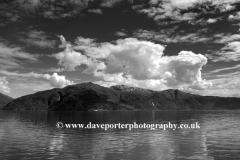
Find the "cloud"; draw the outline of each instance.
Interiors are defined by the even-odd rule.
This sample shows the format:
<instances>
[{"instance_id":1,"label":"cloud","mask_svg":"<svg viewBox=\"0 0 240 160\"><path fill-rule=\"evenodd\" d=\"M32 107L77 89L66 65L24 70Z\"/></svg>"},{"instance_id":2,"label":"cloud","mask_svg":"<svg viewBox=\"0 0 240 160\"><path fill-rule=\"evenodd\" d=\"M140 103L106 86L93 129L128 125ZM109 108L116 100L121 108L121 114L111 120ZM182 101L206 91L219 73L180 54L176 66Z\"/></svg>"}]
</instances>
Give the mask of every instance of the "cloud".
<instances>
[{"instance_id":1,"label":"cloud","mask_svg":"<svg viewBox=\"0 0 240 160\"><path fill-rule=\"evenodd\" d=\"M159 44L147 41L139 40L135 38L126 38L124 39L120 39L112 43L95 43L88 46L76 45L71 47L75 49L79 49L84 50L84 53L90 62L84 64L88 66L88 68L82 72L89 74L93 74L94 76L102 78L103 80L96 83L103 84L106 82L113 84L124 84L138 87L155 89L156 90L160 90L168 88L178 88L200 90L206 89L211 87L211 83L201 78L201 67L207 63L207 58L200 54L196 54L190 51L183 51L178 54L178 56L164 56L163 52L165 47ZM67 44L65 50L69 47ZM81 65L82 63L77 64ZM80 62L82 62L81 58Z\"/></svg>"},{"instance_id":2,"label":"cloud","mask_svg":"<svg viewBox=\"0 0 240 160\"><path fill-rule=\"evenodd\" d=\"M148 5L145 5L148 7L135 7L134 10L138 11L136 12L147 14L149 18L151 18L159 25L163 26L167 24L172 24L185 21L189 23L190 24L199 24L195 22L200 20L199 18L206 14L214 14L223 13L232 10L236 8L236 3L240 2L237 0L218 0L214 1L210 0L151 0ZM229 19L237 19L236 15L230 15ZM201 12L194 12L193 9L197 9L197 10L201 9ZM214 22L213 21L213 20L209 20L208 23Z\"/></svg>"},{"instance_id":3,"label":"cloud","mask_svg":"<svg viewBox=\"0 0 240 160\"><path fill-rule=\"evenodd\" d=\"M219 0L215 1L209 0L170 0L171 5L172 5L177 8L184 9L192 8L197 6L198 5L206 5L215 7L219 9L219 11L224 12L231 10L233 10L235 8L235 4L239 2L238 0Z\"/></svg>"},{"instance_id":4,"label":"cloud","mask_svg":"<svg viewBox=\"0 0 240 160\"><path fill-rule=\"evenodd\" d=\"M239 20L240 16L240 12L236 12L233 16L233 14L229 15L228 19L231 21Z\"/></svg>"},{"instance_id":5,"label":"cloud","mask_svg":"<svg viewBox=\"0 0 240 160\"><path fill-rule=\"evenodd\" d=\"M81 45L88 46L94 43L95 39L87 38L85 38L80 36L76 38L78 39L75 40L75 42L77 45Z\"/></svg>"},{"instance_id":6,"label":"cloud","mask_svg":"<svg viewBox=\"0 0 240 160\"><path fill-rule=\"evenodd\" d=\"M113 7L120 2L124 1L122 0L103 0L101 4L99 5L102 7L110 8Z\"/></svg>"},{"instance_id":7,"label":"cloud","mask_svg":"<svg viewBox=\"0 0 240 160\"><path fill-rule=\"evenodd\" d=\"M228 58L225 60L229 60L236 61L240 60L240 42L238 41L233 41L235 42L231 42L226 45L228 46L226 46L221 49L221 50L222 55L224 52L224 55Z\"/></svg>"},{"instance_id":8,"label":"cloud","mask_svg":"<svg viewBox=\"0 0 240 160\"><path fill-rule=\"evenodd\" d=\"M236 6L235 7L233 3L233 6L230 2L229 4L227 3L223 3L220 5L219 3L219 10L222 12L227 12L228 11L233 10L237 7Z\"/></svg>"},{"instance_id":9,"label":"cloud","mask_svg":"<svg viewBox=\"0 0 240 160\"><path fill-rule=\"evenodd\" d=\"M240 65L236 65L232 67L227 67L214 70L209 73L209 74L222 72L225 71L233 70L238 69L240 69Z\"/></svg>"},{"instance_id":10,"label":"cloud","mask_svg":"<svg viewBox=\"0 0 240 160\"><path fill-rule=\"evenodd\" d=\"M8 81L7 81L5 76L1 77L0 78L0 92L3 92L10 93L10 88L8 86Z\"/></svg>"},{"instance_id":11,"label":"cloud","mask_svg":"<svg viewBox=\"0 0 240 160\"><path fill-rule=\"evenodd\" d=\"M35 46L41 48L54 48L56 43L56 41L54 40L48 40L48 37L45 32L41 31L33 30L29 31L28 33L24 32L20 32L19 35L19 40L25 43L29 46Z\"/></svg>"},{"instance_id":12,"label":"cloud","mask_svg":"<svg viewBox=\"0 0 240 160\"><path fill-rule=\"evenodd\" d=\"M89 9L88 12L89 12L102 15L103 14L101 9Z\"/></svg>"},{"instance_id":13,"label":"cloud","mask_svg":"<svg viewBox=\"0 0 240 160\"><path fill-rule=\"evenodd\" d=\"M97 81L93 83L95 83L103 86L108 87L115 85L125 85L135 87L150 89L155 90L164 90L169 88L164 84L164 80L156 80L152 79L148 80L141 80L129 79L125 79L120 75L110 75L115 77L112 79L111 80L113 81L106 81L106 78L105 81Z\"/></svg>"},{"instance_id":14,"label":"cloud","mask_svg":"<svg viewBox=\"0 0 240 160\"><path fill-rule=\"evenodd\" d=\"M219 33L219 34L214 35L215 41L214 39L214 43L222 43L226 44L226 43L238 40L240 40L240 34L232 34L228 33L228 34L223 33Z\"/></svg>"},{"instance_id":15,"label":"cloud","mask_svg":"<svg viewBox=\"0 0 240 160\"><path fill-rule=\"evenodd\" d=\"M141 13L147 13L149 17L151 17L160 25L162 25L162 22L160 22L167 19L171 19L174 20L175 22L178 21L187 21L194 20L197 15L196 13L192 13L192 12L181 14L181 11L179 10L175 10L172 6L171 4L164 4L166 5L161 6L165 8L161 9L153 7L149 9L145 9L138 11ZM173 21L171 22L168 23L174 23Z\"/></svg>"},{"instance_id":16,"label":"cloud","mask_svg":"<svg viewBox=\"0 0 240 160\"><path fill-rule=\"evenodd\" d=\"M56 19L75 16L82 12L82 10L86 8L88 5L88 0L72 0L64 1L54 0L48 1L50 0L15 0L13 1L6 1L0 4L0 16L1 18L4 26L12 22L21 21L23 17L24 18L29 17L43 17L51 19Z\"/></svg>"},{"instance_id":17,"label":"cloud","mask_svg":"<svg viewBox=\"0 0 240 160\"><path fill-rule=\"evenodd\" d=\"M216 23L217 21L217 19L215 19L209 18L207 21L207 23Z\"/></svg>"},{"instance_id":18,"label":"cloud","mask_svg":"<svg viewBox=\"0 0 240 160\"><path fill-rule=\"evenodd\" d=\"M105 73L113 74L114 73L127 73L131 75L134 79L142 79L155 78L159 77L158 72L158 62L161 57L163 54L164 47L160 45L155 44L151 42L143 41L138 41L137 39L131 38L127 38L125 39L116 41L116 45L112 45L109 49L109 53L110 55L108 58L108 63L105 69L104 70Z\"/></svg>"},{"instance_id":19,"label":"cloud","mask_svg":"<svg viewBox=\"0 0 240 160\"><path fill-rule=\"evenodd\" d=\"M206 56L214 62L221 61L225 61L227 62L232 61L236 61L240 60L240 46L239 48L240 42L240 34L221 33L220 33L213 36L212 42L221 44L225 45L219 50L211 51L210 50L208 54L205 54Z\"/></svg>"},{"instance_id":20,"label":"cloud","mask_svg":"<svg viewBox=\"0 0 240 160\"><path fill-rule=\"evenodd\" d=\"M214 1L210 0L206 0L204 1L210 2L211 5L219 9L218 10L218 11L216 10L215 12L221 11L220 12L222 13L232 10L236 8L236 4L240 2L237 0L220 0Z\"/></svg>"},{"instance_id":21,"label":"cloud","mask_svg":"<svg viewBox=\"0 0 240 160\"><path fill-rule=\"evenodd\" d=\"M202 32L204 32L204 30L199 30L198 32L192 33L185 33L183 34L179 32L177 34L174 28L173 29L161 30L159 32L148 30L144 30L140 29L136 31L133 33L134 37L135 37L147 40L152 40L157 41L163 43L204 43L208 42L213 38L210 38L204 35Z\"/></svg>"},{"instance_id":22,"label":"cloud","mask_svg":"<svg viewBox=\"0 0 240 160\"><path fill-rule=\"evenodd\" d=\"M229 50L230 49L235 51L239 53L240 51L240 42L238 41L236 41L232 42L228 43L228 45L220 50L226 50L224 49Z\"/></svg>"},{"instance_id":23,"label":"cloud","mask_svg":"<svg viewBox=\"0 0 240 160\"><path fill-rule=\"evenodd\" d=\"M214 62L221 61L227 61L225 62L234 61L240 61L240 42L238 41L234 41L232 42L228 42L224 47L220 49L220 51L210 54L206 54L206 56Z\"/></svg>"},{"instance_id":24,"label":"cloud","mask_svg":"<svg viewBox=\"0 0 240 160\"><path fill-rule=\"evenodd\" d=\"M43 69L42 71L55 72L60 72L64 71L64 68L51 68L49 69Z\"/></svg>"},{"instance_id":25,"label":"cloud","mask_svg":"<svg viewBox=\"0 0 240 160\"><path fill-rule=\"evenodd\" d=\"M173 6L178 8L185 9L192 7L201 1L197 0L170 0L171 5L173 5Z\"/></svg>"},{"instance_id":26,"label":"cloud","mask_svg":"<svg viewBox=\"0 0 240 160\"><path fill-rule=\"evenodd\" d=\"M198 0L180 0L182 1L176 0L171 0L155 1L155 0L149 2L150 7L148 8L142 8L137 10L138 12L147 14L150 18L152 18L160 25L162 25L163 22L161 21L165 20L170 19L174 21L168 23L172 23L182 21L188 21L195 20L199 13L190 12L186 12L182 14L181 10L185 10L193 6L198 3Z\"/></svg>"},{"instance_id":27,"label":"cloud","mask_svg":"<svg viewBox=\"0 0 240 160\"><path fill-rule=\"evenodd\" d=\"M234 72L233 72L226 74L220 74L213 77L213 79L209 80L213 85L214 86L210 89L204 91L200 94L207 95L217 96L228 97L240 97L239 95L240 87L240 80L239 82L240 76L240 72L238 71Z\"/></svg>"},{"instance_id":28,"label":"cloud","mask_svg":"<svg viewBox=\"0 0 240 160\"><path fill-rule=\"evenodd\" d=\"M60 88L64 87L68 85L72 85L75 83L71 81L70 81L65 78L65 76L61 76L56 73L53 74L53 75L49 77L49 75L47 78L53 86L60 87Z\"/></svg>"},{"instance_id":29,"label":"cloud","mask_svg":"<svg viewBox=\"0 0 240 160\"><path fill-rule=\"evenodd\" d=\"M167 57L167 64L164 65L167 67L167 72L171 73L169 77L165 79L167 79L167 85L170 86L176 86L182 85L183 88L190 88L199 90L207 88L210 88L212 84L202 79L201 74L201 72L202 66L207 64L207 58L204 56L200 54L196 54L190 51L182 51L177 55L179 56L175 56ZM188 85L186 87L185 83L186 84Z\"/></svg>"},{"instance_id":30,"label":"cloud","mask_svg":"<svg viewBox=\"0 0 240 160\"><path fill-rule=\"evenodd\" d=\"M21 51L21 48L19 47L14 47L8 46L0 42L0 63L1 69L6 68L14 68L19 67L19 65L23 63L27 63L38 62L38 58L37 60L38 55L36 54L31 54Z\"/></svg>"},{"instance_id":31,"label":"cloud","mask_svg":"<svg viewBox=\"0 0 240 160\"><path fill-rule=\"evenodd\" d=\"M53 57L54 57L59 60L58 64L63 67L68 71L72 71L75 70L75 67L80 66L84 64L85 65L91 65L92 61L91 59L84 55L79 52L74 51L71 44L66 42L65 38L63 36L59 36L62 42L62 46L65 47L65 50L59 53L53 55ZM82 38L78 38L77 42L78 41L81 44L88 45L89 41L89 39L83 40Z\"/></svg>"},{"instance_id":32,"label":"cloud","mask_svg":"<svg viewBox=\"0 0 240 160\"><path fill-rule=\"evenodd\" d=\"M118 31L113 34L116 36L118 36L123 37L128 35L126 33L121 31Z\"/></svg>"},{"instance_id":33,"label":"cloud","mask_svg":"<svg viewBox=\"0 0 240 160\"><path fill-rule=\"evenodd\" d=\"M12 72L1 70L0 69L0 73L8 76L18 77L33 78L38 78L48 80L52 86L56 87L60 87L60 88L64 87L68 85L72 85L75 84L73 81L67 80L65 76L61 75L56 74L58 73L53 73L53 75L45 74L39 74L34 72L24 73Z\"/></svg>"}]
</instances>

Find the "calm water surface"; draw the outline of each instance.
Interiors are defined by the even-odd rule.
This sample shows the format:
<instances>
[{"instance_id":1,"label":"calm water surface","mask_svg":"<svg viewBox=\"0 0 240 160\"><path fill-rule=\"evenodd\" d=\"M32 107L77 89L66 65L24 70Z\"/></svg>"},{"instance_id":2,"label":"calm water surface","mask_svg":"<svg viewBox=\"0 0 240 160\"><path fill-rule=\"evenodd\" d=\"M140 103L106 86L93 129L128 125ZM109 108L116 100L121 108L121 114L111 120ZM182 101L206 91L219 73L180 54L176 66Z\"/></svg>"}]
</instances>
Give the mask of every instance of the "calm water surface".
<instances>
[{"instance_id":1,"label":"calm water surface","mask_svg":"<svg viewBox=\"0 0 240 160\"><path fill-rule=\"evenodd\" d=\"M55 159L72 160L76 159L87 160L125 160L129 159L134 160L229 160L240 160L240 111L148 111L126 112L122 111L76 112L28 112L0 111L0 160L29 159ZM56 122L71 123L81 123L86 124L90 122L95 123L153 123L165 123L170 122L179 124L184 123L188 124L198 122L201 128L199 129L179 129L175 130L169 129L165 130L159 129L155 130L145 129L135 129L131 130L123 129L110 129L106 131L102 129L68 129L64 128L60 129L56 128Z\"/></svg>"}]
</instances>

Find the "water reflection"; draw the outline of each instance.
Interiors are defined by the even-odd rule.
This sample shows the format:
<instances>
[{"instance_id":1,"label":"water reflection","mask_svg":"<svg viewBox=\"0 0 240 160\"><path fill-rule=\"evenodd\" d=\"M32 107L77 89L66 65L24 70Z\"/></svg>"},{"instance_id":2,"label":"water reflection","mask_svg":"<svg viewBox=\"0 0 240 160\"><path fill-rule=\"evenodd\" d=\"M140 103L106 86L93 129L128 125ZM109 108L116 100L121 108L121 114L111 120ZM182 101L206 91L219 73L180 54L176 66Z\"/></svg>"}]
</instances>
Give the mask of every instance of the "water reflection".
<instances>
[{"instance_id":1,"label":"water reflection","mask_svg":"<svg viewBox=\"0 0 240 160\"><path fill-rule=\"evenodd\" d=\"M126 112L122 111L108 112L22 112L0 111L0 159L37 159L67 159L108 160L120 159L157 160L194 159L204 160L227 159L237 159L240 155L240 126L239 111L168 111ZM134 129L130 131L126 129L110 129L106 131L101 129L56 129L56 122L71 123L112 123L163 123L168 122L181 124L186 123L188 124L197 122L200 123L201 129L189 129L165 130Z\"/></svg>"}]
</instances>

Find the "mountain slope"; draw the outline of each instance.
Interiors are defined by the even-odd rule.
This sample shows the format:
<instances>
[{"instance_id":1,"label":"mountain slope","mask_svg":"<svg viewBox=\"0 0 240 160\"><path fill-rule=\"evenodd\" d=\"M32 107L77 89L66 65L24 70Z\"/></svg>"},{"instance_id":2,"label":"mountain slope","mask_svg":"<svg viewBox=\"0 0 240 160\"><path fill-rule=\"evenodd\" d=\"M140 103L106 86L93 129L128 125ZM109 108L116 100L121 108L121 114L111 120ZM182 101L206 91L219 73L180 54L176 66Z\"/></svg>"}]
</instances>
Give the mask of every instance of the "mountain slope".
<instances>
[{"instance_id":1,"label":"mountain slope","mask_svg":"<svg viewBox=\"0 0 240 160\"><path fill-rule=\"evenodd\" d=\"M132 87L127 87L122 85L118 86L113 86L109 88L104 87L91 83L83 83L80 84L68 86L62 89L54 89L35 93L35 94L24 96L14 100L4 107L5 110L74 110L78 111L101 110L193 110L226 109L240 109L240 98L228 98L209 96L205 96L195 95L172 89L163 91L155 91L144 89Z\"/></svg>"},{"instance_id":2,"label":"mountain slope","mask_svg":"<svg viewBox=\"0 0 240 160\"><path fill-rule=\"evenodd\" d=\"M14 99L10 97L0 93L0 110L7 104Z\"/></svg>"}]
</instances>

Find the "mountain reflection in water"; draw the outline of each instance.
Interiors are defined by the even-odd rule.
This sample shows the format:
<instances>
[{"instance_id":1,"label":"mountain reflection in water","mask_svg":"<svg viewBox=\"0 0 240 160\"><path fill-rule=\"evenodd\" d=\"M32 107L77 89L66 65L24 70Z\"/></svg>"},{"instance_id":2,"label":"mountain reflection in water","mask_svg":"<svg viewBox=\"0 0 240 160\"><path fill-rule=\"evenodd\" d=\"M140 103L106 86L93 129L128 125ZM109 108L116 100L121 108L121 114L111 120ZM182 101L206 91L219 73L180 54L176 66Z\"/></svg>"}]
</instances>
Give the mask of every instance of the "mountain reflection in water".
<instances>
[{"instance_id":1,"label":"mountain reflection in water","mask_svg":"<svg viewBox=\"0 0 240 160\"><path fill-rule=\"evenodd\" d=\"M99 160L129 159L134 160L172 160L183 159L202 160L239 159L240 155L240 119L239 117L240 111L131 111L133 112L119 111L77 112L31 112L25 111L21 112L7 111L0 111L0 159L64 159ZM60 129L56 128L56 122L71 123L79 123L88 124L89 122L98 124L133 123L135 122L139 124L146 123L169 123L188 124L198 122L202 128L198 129L181 129L173 130L169 129L165 130L158 129L154 130L146 129L134 129L130 130L124 129L109 129L106 131L102 129Z\"/></svg>"}]
</instances>

